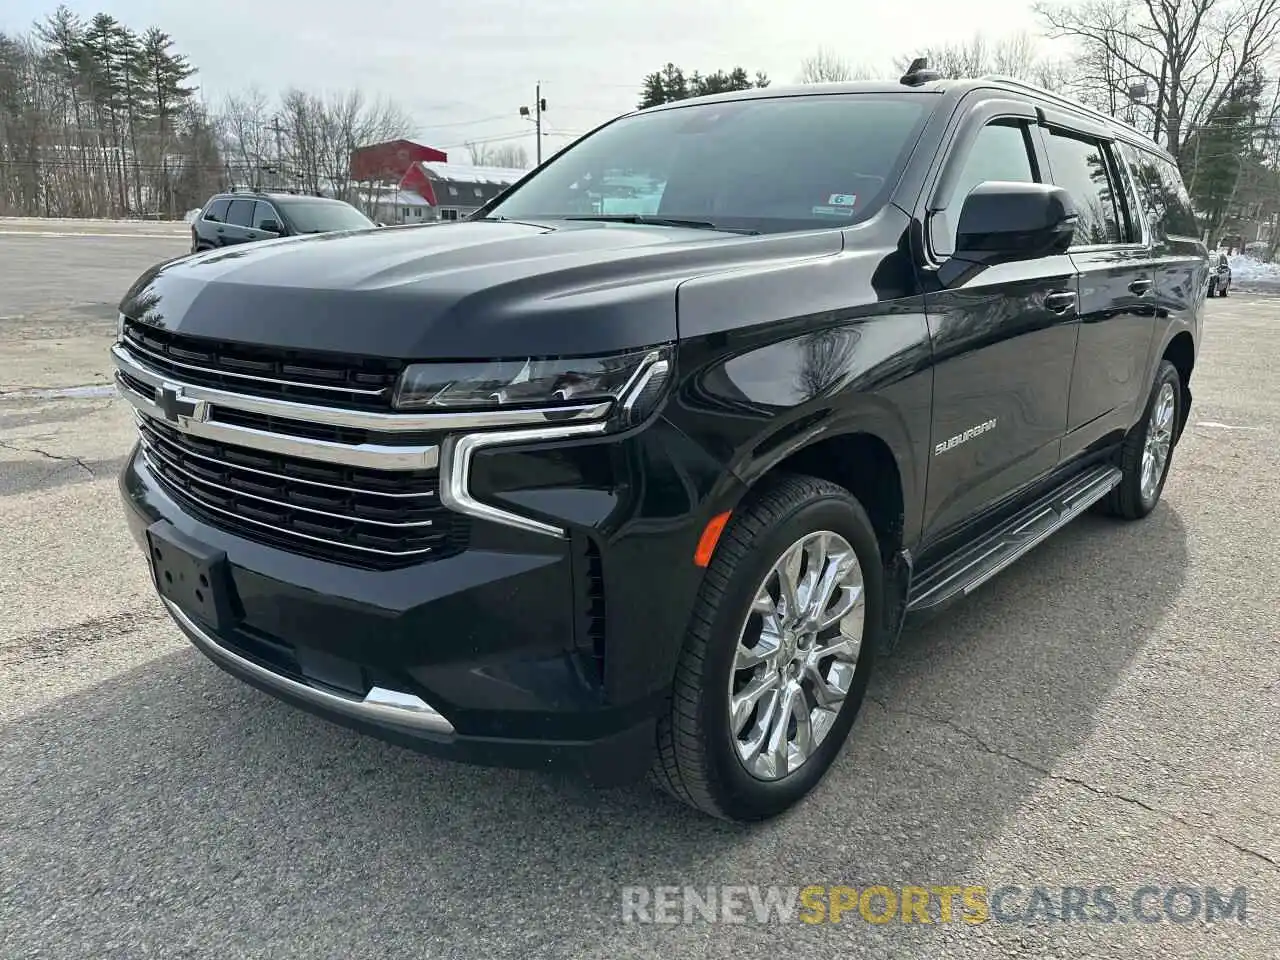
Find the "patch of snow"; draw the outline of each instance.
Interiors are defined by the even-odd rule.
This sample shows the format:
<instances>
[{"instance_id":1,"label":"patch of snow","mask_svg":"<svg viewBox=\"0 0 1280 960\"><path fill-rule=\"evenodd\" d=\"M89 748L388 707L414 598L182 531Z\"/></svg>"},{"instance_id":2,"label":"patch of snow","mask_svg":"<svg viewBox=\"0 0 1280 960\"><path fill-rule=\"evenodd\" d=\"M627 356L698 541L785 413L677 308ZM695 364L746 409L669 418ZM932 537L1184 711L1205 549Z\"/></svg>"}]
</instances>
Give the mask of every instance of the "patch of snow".
<instances>
[{"instance_id":1,"label":"patch of snow","mask_svg":"<svg viewBox=\"0 0 1280 960\"><path fill-rule=\"evenodd\" d=\"M521 169L463 165L454 163L439 163L431 161L421 161L420 166L435 179L458 182L501 184L510 184L524 177L530 171Z\"/></svg>"},{"instance_id":2,"label":"patch of snow","mask_svg":"<svg viewBox=\"0 0 1280 960\"><path fill-rule=\"evenodd\" d=\"M1265 263L1251 257L1237 254L1227 257L1231 267L1233 283L1252 282L1280 283L1280 263Z\"/></svg>"}]
</instances>

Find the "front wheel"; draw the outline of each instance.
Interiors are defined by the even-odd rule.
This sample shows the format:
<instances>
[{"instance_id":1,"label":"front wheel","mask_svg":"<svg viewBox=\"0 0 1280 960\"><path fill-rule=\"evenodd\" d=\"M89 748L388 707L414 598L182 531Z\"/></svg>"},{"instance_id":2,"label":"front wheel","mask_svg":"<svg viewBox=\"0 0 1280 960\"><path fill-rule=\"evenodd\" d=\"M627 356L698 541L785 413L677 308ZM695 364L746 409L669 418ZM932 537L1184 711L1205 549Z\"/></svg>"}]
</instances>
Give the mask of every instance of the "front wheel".
<instances>
[{"instance_id":1,"label":"front wheel","mask_svg":"<svg viewBox=\"0 0 1280 960\"><path fill-rule=\"evenodd\" d=\"M875 533L863 507L842 487L813 477L791 476L775 481L739 509L722 536L706 575L678 664L670 708L660 721L653 779L675 797L709 814L729 820L758 820L777 815L798 802L823 778L847 737L863 700L882 618L883 567Z\"/></svg>"}]
</instances>

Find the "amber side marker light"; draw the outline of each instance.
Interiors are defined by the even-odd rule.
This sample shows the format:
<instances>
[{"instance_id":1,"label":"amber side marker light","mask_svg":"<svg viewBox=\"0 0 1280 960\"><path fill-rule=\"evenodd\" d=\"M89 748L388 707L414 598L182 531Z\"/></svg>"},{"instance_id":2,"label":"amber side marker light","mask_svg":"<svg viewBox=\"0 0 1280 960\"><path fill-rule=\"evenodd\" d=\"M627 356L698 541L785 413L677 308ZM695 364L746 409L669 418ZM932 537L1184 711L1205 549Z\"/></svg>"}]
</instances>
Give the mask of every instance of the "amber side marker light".
<instances>
[{"instance_id":1,"label":"amber side marker light","mask_svg":"<svg viewBox=\"0 0 1280 960\"><path fill-rule=\"evenodd\" d=\"M700 537L694 556L694 562L696 566L706 568L710 562L719 539L731 515L731 511L726 511L715 516L706 525Z\"/></svg>"}]
</instances>

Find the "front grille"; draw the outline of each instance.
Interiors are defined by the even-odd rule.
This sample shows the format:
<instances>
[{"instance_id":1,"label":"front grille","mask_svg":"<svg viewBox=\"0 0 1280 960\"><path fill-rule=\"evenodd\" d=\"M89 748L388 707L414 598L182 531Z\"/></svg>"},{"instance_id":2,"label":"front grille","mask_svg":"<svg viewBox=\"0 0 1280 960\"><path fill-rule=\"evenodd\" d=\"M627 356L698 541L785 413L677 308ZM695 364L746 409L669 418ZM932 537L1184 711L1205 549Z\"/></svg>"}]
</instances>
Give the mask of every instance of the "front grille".
<instances>
[{"instance_id":1,"label":"front grille","mask_svg":"<svg viewBox=\"0 0 1280 960\"><path fill-rule=\"evenodd\" d=\"M212 415L215 422L250 428L270 433L352 445L369 444L429 444L440 440L439 434L426 431L379 432L362 428L340 426L269 415L226 407L216 407Z\"/></svg>"},{"instance_id":2,"label":"front grille","mask_svg":"<svg viewBox=\"0 0 1280 960\"><path fill-rule=\"evenodd\" d=\"M403 365L400 361L306 352L231 343L209 338L181 335L130 320L125 323L125 345L140 361L183 382L257 396L346 408L389 410L392 391Z\"/></svg>"},{"instance_id":3,"label":"front grille","mask_svg":"<svg viewBox=\"0 0 1280 960\"><path fill-rule=\"evenodd\" d=\"M466 547L466 519L440 505L437 493L438 476L435 470L389 472L344 466L279 455L191 436L139 413L138 422L144 453L153 472L171 493L209 524L300 553L361 567L396 567L449 555Z\"/></svg>"}]
</instances>

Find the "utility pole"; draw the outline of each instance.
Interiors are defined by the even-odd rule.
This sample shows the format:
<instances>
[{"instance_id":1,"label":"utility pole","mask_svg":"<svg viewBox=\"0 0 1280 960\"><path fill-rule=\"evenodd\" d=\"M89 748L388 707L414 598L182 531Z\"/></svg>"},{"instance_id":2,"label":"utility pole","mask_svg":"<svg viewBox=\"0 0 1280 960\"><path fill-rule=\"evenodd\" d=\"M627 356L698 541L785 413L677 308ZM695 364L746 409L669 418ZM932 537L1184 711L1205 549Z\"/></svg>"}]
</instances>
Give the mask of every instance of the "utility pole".
<instances>
[{"instance_id":1,"label":"utility pole","mask_svg":"<svg viewBox=\"0 0 1280 960\"><path fill-rule=\"evenodd\" d=\"M520 108L520 116L528 119L531 118L535 124L537 166L541 166L542 158L542 129L541 118L546 109L546 100L540 96L540 81L535 88L535 105L531 115L530 109L526 105Z\"/></svg>"}]
</instances>

